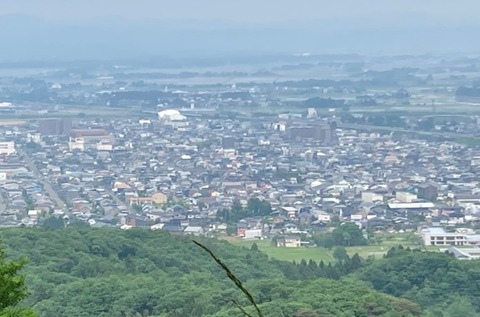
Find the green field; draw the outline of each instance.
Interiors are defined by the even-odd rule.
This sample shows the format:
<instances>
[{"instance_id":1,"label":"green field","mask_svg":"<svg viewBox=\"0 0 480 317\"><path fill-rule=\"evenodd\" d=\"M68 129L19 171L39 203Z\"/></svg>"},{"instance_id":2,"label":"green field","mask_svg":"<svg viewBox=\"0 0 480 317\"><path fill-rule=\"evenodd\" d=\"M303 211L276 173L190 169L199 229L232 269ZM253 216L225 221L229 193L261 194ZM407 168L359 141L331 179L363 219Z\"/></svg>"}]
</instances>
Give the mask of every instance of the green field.
<instances>
[{"instance_id":1,"label":"green field","mask_svg":"<svg viewBox=\"0 0 480 317\"><path fill-rule=\"evenodd\" d=\"M234 240L229 242L233 244L240 245L250 248L255 242L260 250L268 255L269 257L285 261L294 261L299 262L303 259L307 260L307 261L311 259L317 262L322 261L322 260L327 263L333 261L333 258L330 251L324 248L311 247L289 248L285 248L277 247L272 244L271 240Z\"/></svg>"},{"instance_id":2,"label":"green field","mask_svg":"<svg viewBox=\"0 0 480 317\"><path fill-rule=\"evenodd\" d=\"M317 262L322 261L326 263L333 261L332 250L320 247L307 247L291 248L277 247L272 244L271 240L241 240L230 240L230 243L250 248L254 242L262 252L266 253L269 257L285 261L294 261L298 262L304 259L308 261L311 259ZM346 247L347 252L351 256L357 253L363 258L366 258L370 256L381 256L387 252L392 247L400 245L407 247L413 248L417 247L407 240L407 234L398 234L386 236L380 244L364 246Z\"/></svg>"}]
</instances>

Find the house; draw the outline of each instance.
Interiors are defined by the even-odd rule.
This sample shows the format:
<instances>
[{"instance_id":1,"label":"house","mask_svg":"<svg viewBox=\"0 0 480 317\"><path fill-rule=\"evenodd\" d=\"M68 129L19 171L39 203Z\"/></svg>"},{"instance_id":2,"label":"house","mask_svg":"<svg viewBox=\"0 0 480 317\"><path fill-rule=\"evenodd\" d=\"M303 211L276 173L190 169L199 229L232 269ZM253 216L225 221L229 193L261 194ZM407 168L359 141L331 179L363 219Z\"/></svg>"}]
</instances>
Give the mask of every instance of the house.
<instances>
[{"instance_id":1,"label":"house","mask_svg":"<svg viewBox=\"0 0 480 317\"><path fill-rule=\"evenodd\" d=\"M331 215L323 211L321 211L314 214L317 216L317 220L327 223L331 221Z\"/></svg>"},{"instance_id":2,"label":"house","mask_svg":"<svg viewBox=\"0 0 480 317\"><path fill-rule=\"evenodd\" d=\"M425 200L430 201L434 201L437 199L438 195L438 191L436 187L430 184L422 184L418 186L417 191L418 197Z\"/></svg>"},{"instance_id":3,"label":"house","mask_svg":"<svg viewBox=\"0 0 480 317\"><path fill-rule=\"evenodd\" d=\"M183 232L183 228L178 224L170 223L168 223L164 225L162 229L163 230L167 231L172 234L179 234Z\"/></svg>"},{"instance_id":4,"label":"house","mask_svg":"<svg viewBox=\"0 0 480 317\"><path fill-rule=\"evenodd\" d=\"M298 231L298 226L296 224L288 223L284 225L284 231L288 233L290 233Z\"/></svg>"},{"instance_id":5,"label":"house","mask_svg":"<svg viewBox=\"0 0 480 317\"><path fill-rule=\"evenodd\" d=\"M286 207L282 207L283 211L285 212L287 217L290 219L294 219L296 218L297 210L296 208L287 206ZM286 196L285 194L284 197Z\"/></svg>"},{"instance_id":6,"label":"house","mask_svg":"<svg viewBox=\"0 0 480 317\"><path fill-rule=\"evenodd\" d=\"M362 201L366 202L370 202L370 203L378 201L383 201L383 196L381 193L371 192L362 192L361 197Z\"/></svg>"},{"instance_id":7,"label":"house","mask_svg":"<svg viewBox=\"0 0 480 317\"><path fill-rule=\"evenodd\" d=\"M399 202L406 203L410 203L414 202L417 198L417 195L407 192L396 192L395 197Z\"/></svg>"},{"instance_id":8,"label":"house","mask_svg":"<svg viewBox=\"0 0 480 317\"><path fill-rule=\"evenodd\" d=\"M152 225L150 228L150 229L156 231L154 230L159 230L164 229L162 228L166 225L163 223L157 223L159 224Z\"/></svg>"},{"instance_id":9,"label":"house","mask_svg":"<svg viewBox=\"0 0 480 317\"><path fill-rule=\"evenodd\" d=\"M166 203L168 198L165 194L161 193L156 193L152 195L145 197L129 197L129 202L130 206L137 205L158 205Z\"/></svg>"},{"instance_id":10,"label":"house","mask_svg":"<svg viewBox=\"0 0 480 317\"><path fill-rule=\"evenodd\" d=\"M263 237L262 229L246 229L244 233L244 239L259 239Z\"/></svg>"},{"instance_id":11,"label":"house","mask_svg":"<svg viewBox=\"0 0 480 317\"><path fill-rule=\"evenodd\" d=\"M145 227L149 225L150 220L149 218L145 216L135 215L132 214L127 216L126 225L134 227Z\"/></svg>"},{"instance_id":12,"label":"house","mask_svg":"<svg viewBox=\"0 0 480 317\"><path fill-rule=\"evenodd\" d=\"M237 224L237 236L239 237L243 237L245 236L245 232L249 227L248 223L244 220L240 220Z\"/></svg>"},{"instance_id":13,"label":"house","mask_svg":"<svg viewBox=\"0 0 480 317\"><path fill-rule=\"evenodd\" d=\"M183 232L186 234L190 234L196 236L202 235L203 233L203 228L199 226L187 226L184 230Z\"/></svg>"},{"instance_id":14,"label":"house","mask_svg":"<svg viewBox=\"0 0 480 317\"><path fill-rule=\"evenodd\" d=\"M276 241L277 247L287 247L291 248L296 247L300 247L301 245L301 240L299 236L284 236L283 237L279 237Z\"/></svg>"}]
</instances>

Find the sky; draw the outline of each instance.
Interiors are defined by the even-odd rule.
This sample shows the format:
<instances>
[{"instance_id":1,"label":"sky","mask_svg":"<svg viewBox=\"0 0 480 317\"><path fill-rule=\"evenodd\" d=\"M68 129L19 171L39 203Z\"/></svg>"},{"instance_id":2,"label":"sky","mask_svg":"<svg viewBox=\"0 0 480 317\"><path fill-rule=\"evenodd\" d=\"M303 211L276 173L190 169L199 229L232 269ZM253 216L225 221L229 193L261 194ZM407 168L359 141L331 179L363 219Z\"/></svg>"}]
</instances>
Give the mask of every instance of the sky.
<instances>
[{"instance_id":1,"label":"sky","mask_svg":"<svg viewBox=\"0 0 480 317\"><path fill-rule=\"evenodd\" d=\"M9 50L0 50L0 60L33 59L59 59L132 58L144 56L186 54L279 53L299 51L311 51L315 53L342 53L376 54L429 53L455 51L478 51L480 46L477 39L480 28L480 1L476 0L308 0L157 0L0 0L0 39Z\"/></svg>"},{"instance_id":2,"label":"sky","mask_svg":"<svg viewBox=\"0 0 480 317\"><path fill-rule=\"evenodd\" d=\"M370 20L389 22L398 22L397 18L410 15L417 16L423 16L426 20L445 21L452 23L461 23L478 19L480 10L480 2L476 0L462 0L458 1L444 0L404 0L400 1L370 0L233 0L102 0L14 0L0 0L0 13L5 14L15 14L30 15L52 21L81 21L87 19L114 17L130 20L134 20L207 21L224 21L228 22L266 25L274 23L283 23L327 19L358 19L365 18L366 24Z\"/></svg>"}]
</instances>

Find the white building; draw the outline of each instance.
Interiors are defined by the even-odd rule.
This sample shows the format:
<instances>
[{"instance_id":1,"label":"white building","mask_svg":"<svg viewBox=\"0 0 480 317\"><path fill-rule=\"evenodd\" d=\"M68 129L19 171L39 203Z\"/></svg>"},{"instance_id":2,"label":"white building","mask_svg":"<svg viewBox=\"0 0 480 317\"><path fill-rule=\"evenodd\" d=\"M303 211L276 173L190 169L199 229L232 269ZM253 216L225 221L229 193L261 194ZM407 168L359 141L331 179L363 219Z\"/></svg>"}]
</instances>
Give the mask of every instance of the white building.
<instances>
[{"instance_id":1,"label":"white building","mask_svg":"<svg viewBox=\"0 0 480 317\"><path fill-rule=\"evenodd\" d=\"M372 192L362 192L361 197L362 201L372 203L378 201L383 201L383 195L378 193Z\"/></svg>"},{"instance_id":2,"label":"white building","mask_svg":"<svg viewBox=\"0 0 480 317\"><path fill-rule=\"evenodd\" d=\"M183 127L188 126L188 122L186 117L183 115L177 110L171 109L167 109L169 110L164 110L157 113L159 121L167 125L170 125L176 127Z\"/></svg>"},{"instance_id":3,"label":"white building","mask_svg":"<svg viewBox=\"0 0 480 317\"><path fill-rule=\"evenodd\" d=\"M408 203L410 203L417 199L417 195L411 193L405 192L397 192L396 195L396 199L401 202Z\"/></svg>"},{"instance_id":4,"label":"white building","mask_svg":"<svg viewBox=\"0 0 480 317\"><path fill-rule=\"evenodd\" d=\"M317 113L315 108L308 108L307 113L307 118L313 118L317 116Z\"/></svg>"},{"instance_id":5,"label":"white building","mask_svg":"<svg viewBox=\"0 0 480 317\"><path fill-rule=\"evenodd\" d=\"M81 138L70 138L69 141L68 145L69 147L69 151L77 150L84 151L85 151L85 141L84 139L80 137Z\"/></svg>"},{"instance_id":6,"label":"white building","mask_svg":"<svg viewBox=\"0 0 480 317\"><path fill-rule=\"evenodd\" d=\"M113 149L113 144L107 141L101 141L96 144L96 149L99 151L112 151Z\"/></svg>"},{"instance_id":7,"label":"white building","mask_svg":"<svg viewBox=\"0 0 480 317\"><path fill-rule=\"evenodd\" d=\"M244 239L258 239L262 238L262 229L247 229L246 231L245 229L245 234Z\"/></svg>"},{"instance_id":8,"label":"white building","mask_svg":"<svg viewBox=\"0 0 480 317\"><path fill-rule=\"evenodd\" d=\"M0 155L9 155L14 154L16 153L15 146L15 142L13 141L3 141L5 142L0 142Z\"/></svg>"},{"instance_id":9,"label":"white building","mask_svg":"<svg viewBox=\"0 0 480 317\"><path fill-rule=\"evenodd\" d=\"M455 232L446 232L443 228L439 227L422 228L420 233L425 245L442 245L440 246L449 245L476 245L480 243L480 235L467 231L461 233L459 229Z\"/></svg>"}]
</instances>

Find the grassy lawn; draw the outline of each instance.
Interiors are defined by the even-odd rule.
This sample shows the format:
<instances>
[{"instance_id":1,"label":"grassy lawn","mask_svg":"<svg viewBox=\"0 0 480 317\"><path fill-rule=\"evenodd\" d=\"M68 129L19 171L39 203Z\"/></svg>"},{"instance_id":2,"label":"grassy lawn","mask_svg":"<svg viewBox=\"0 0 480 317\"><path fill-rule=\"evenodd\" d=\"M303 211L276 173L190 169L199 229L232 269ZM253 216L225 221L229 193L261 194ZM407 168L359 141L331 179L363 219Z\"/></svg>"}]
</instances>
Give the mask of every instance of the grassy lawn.
<instances>
[{"instance_id":1,"label":"grassy lawn","mask_svg":"<svg viewBox=\"0 0 480 317\"><path fill-rule=\"evenodd\" d=\"M269 257L285 261L293 261L300 262L303 258L307 261L311 259L317 262L322 261L326 263L333 261L332 251L321 247L311 247L289 248L275 247L270 240L247 240L233 239L228 241L233 244L250 248L254 242L262 252L266 253ZM379 257L386 253L391 248L400 245L404 247L417 248L406 239L407 235L403 234L397 234L395 235L386 236L380 244L364 246L345 247L348 253L351 257L356 253L358 253L360 257L365 258L372 256ZM437 246L435 250L439 250Z\"/></svg>"},{"instance_id":2,"label":"grassy lawn","mask_svg":"<svg viewBox=\"0 0 480 317\"><path fill-rule=\"evenodd\" d=\"M244 246L250 248L255 242L260 250L268 255L269 257L285 261L294 261L299 262L303 259L307 260L307 261L311 259L317 262L323 261L326 263L333 261L333 257L331 255L331 251L323 248L311 247L289 248L283 248L277 247L272 245L270 240L230 240L232 244Z\"/></svg>"},{"instance_id":3,"label":"grassy lawn","mask_svg":"<svg viewBox=\"0 0 480 317\"><path fill-rule=\"evenodd\" d=\"M410 241L408 239L409 234L403 233L404 234L388 234L383 236L381 244L374 244L366 246L362 246L348 247L346 248L349 255L353 255L357 252L361 257L366 258L370 256L381 256L393 247L401 245L406 248L408 247L412 248L419 248Z\"/></svg>"}]
</instances>

